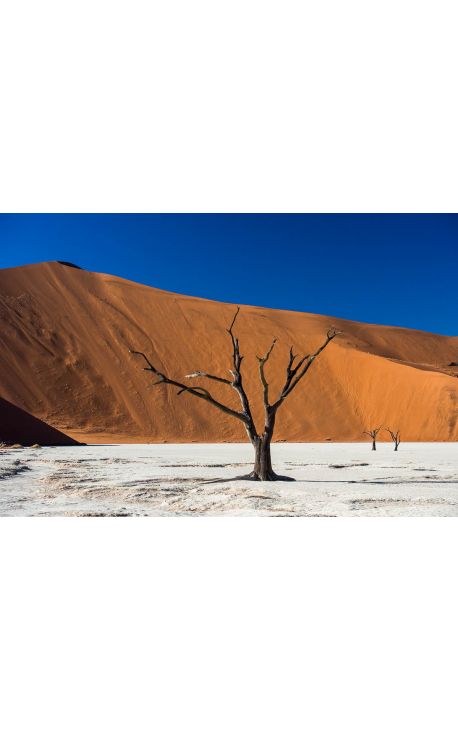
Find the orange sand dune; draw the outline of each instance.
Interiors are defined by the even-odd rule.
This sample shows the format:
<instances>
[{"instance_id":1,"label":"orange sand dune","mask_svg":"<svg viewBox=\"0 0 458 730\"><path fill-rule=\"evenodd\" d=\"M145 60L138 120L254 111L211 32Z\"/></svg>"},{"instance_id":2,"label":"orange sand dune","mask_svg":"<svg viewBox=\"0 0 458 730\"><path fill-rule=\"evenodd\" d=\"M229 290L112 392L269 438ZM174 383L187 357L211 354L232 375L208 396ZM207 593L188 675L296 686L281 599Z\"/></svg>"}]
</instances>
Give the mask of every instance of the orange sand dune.
<instances>
[{"instance_id":1,"label":"orange sand dune","mask_svg":"<svg viewBox=\"0 0 458 730\"><path fill-rule=\"evenodd\" d=\"M109 275L88 272L62 263L54 262L0 270L0 321L2 348L0 363L0 396L57 429L85 442L205 442L246 440L242 423L185 394L177 397L176 390L166 386L153 386L153 377L141 369L141 362L129 355L128 348L144 350L161 370L178 379L200 368L225 377L230 366L230 342L225 330L235 311L235 306L158 290ZM299 353L309 352L320 344L328 328L334 324L344 333L328 347L278 413L276 440L363 440L362 431L381 423L400 430L404 440L446 441L458 439L458 369L448 365L458 359L458 339L401 328L371 325L311 314L242 306L236 328L241 346L247 391L256 402L254 413L260 424L262 414L256 355L265 352L275 335L279 341L267 367L273 394L281 385L290 344ZM211 392L238 408L237 396L228 386L215 384Z\"/></svg>"}]
</instances>

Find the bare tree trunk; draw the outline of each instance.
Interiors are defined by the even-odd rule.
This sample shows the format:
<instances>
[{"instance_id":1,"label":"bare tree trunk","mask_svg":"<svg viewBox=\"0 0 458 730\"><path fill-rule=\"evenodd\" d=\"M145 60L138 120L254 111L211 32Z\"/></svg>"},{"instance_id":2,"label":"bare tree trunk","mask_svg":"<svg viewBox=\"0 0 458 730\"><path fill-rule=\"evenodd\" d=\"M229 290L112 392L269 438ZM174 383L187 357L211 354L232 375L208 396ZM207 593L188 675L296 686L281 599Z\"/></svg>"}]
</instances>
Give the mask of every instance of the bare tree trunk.
<instances>
[{"instance_id":1,"label":"bare tree trunk","mask_svg":"<svg viewBox=\"0 0 458 730\"><path fill-rule=\"evenodd\" d=\"M395 449L393 450L397 451L398 449L399 443L397 442L395 442Z\"/></svg>"},{"instance_id":2,"label":"bare tree trunk","mask_svg":"<svg viewBox=\"0 0 458 730\"><path fill-rule=\"evenodd\" d=\"M249 476L255 480L264 481L272 481L277 478L272 468L270 447L271 443L271 439L267 438L263 435L257 439L254 445L255 453L255 461L253 470Z\"/></svg>"},{"instance_id":3,"label":"bare tree trunk","mask_svg":"<svg viewBox=\"0 0 458 730\"><path fill-rule=\"evenodd\" d=\"M372 443L372 450L375 451L376 449L376 442L377 436L380 430L381 430L381 426L378 427L364 432L363 433L371 437Z\"/></svg>"},{"instance_id":4,"label":"bare tree trunk","mask_svg":"<svg viewBox=\"0 0 458 730\"><path fill-rule=\"evenodd\" d=\"M271 443L275 425L276 412L277 408L270 406L266 406L266 415L264 431L261 436L257 436L252 441L255 451L255 461L253 470L249 476L255 480L264 481L289 480L287 477L279 476L273 471L271 459Z\"/></svg>"},{"instance_id":5,"label":"bare tree trunk","mask_svg":"<svg viewBox=\"0 0 458 730\"><path fill-rule=\"evenodd\" d=\"M249 476L255 480L264 481L272 481L277 478L272 468L270 447L275 423L275 414L269 408L266 412L266 419L264 432L261 436L256 434L251 440L255 451L255 460L253 470Z\"/></svg>"}]
</instances>

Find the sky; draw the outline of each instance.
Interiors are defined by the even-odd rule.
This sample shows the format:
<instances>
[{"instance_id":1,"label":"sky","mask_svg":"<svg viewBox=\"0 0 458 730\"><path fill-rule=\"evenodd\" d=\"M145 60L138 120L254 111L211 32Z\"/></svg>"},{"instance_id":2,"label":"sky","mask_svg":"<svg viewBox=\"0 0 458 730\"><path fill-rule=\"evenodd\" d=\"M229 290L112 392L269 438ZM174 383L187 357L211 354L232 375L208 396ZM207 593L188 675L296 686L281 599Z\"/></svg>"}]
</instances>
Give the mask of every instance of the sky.
<instances>
[{"instance_id":1,"label":"sky","mask_svg":"<svg viewBox=\"0 0 458 730\"><path fill-rule=\"evenodd\" d=\"M166 290L223 301L310 312L374 323L396 325L458 336L458 214L102 214L0 214L0 268L54 260L68 261L88 270L112 274Z\"/></svg>"}]
</instances>

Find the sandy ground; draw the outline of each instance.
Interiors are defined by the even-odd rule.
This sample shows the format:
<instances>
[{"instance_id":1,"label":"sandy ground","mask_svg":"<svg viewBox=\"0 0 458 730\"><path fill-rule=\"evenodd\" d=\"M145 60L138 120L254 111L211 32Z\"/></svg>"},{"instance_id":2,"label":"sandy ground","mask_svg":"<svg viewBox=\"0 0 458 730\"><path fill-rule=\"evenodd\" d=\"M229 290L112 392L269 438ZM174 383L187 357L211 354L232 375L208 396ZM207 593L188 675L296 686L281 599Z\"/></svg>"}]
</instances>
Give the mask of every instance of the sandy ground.
<instances>
[{"instance_id":1,"label":"sandy ground","mask_svg":"<svg viewBox=\"0 0 458 730\"><path fill-rule=\"evenodd\" d=\"M252 451L250 444L125 445L7 449L0 450L0 515L5 516L59 515L65 516L218 515L306 516L458 516L458 443L419 443L401 444L398 454L394 452L391 444L380 444L375 454L366 443L360 444L273 444L274 466L277 472L295 478L295 482L258 483L237 479L251 469Z\"/></svg>"}]
</instances>

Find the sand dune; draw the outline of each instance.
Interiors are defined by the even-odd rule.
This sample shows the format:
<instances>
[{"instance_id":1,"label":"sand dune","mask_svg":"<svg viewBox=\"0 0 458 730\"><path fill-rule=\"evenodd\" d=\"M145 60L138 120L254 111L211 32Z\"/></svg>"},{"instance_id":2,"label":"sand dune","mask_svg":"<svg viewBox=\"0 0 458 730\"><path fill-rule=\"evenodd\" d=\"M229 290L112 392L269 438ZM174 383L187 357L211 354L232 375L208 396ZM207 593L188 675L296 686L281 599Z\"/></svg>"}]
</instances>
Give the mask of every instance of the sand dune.
<instances>
[{"instance_id":1,"label":"sand dune","mask_svg":"<svg viewBox=\"0 0 458 730\"><path fill-rule=\"evenodd\" d=\"M177 398L176 391L165 386L152 387L153 378L141 369L141 363L128 354L128 348L145 350L162 370L178 379L199 368L224 376L228 374L230 346L225 330L236 308L232 305L166 292L112 276L85 271L64 263L54 262L0 270L0 323L3 348L0 363L0 396L62 432L84 442L212 442L245 440L244 429L239 422L185 394ZM264 352L275 335L279 341L267 369L273 393L280 386L290 344L301 354L319 346L328 327L335 325L344 333L333 342L279 412L275 439L301 441L358 441L367 427L382 423L401 430L402 438L413 441L456 441L458 437L458 368L449 365L458 360L458 339L401 328L365 324L318 315L243 306L237 324L249 395L256 400L255 418L263 416L255 355ZM215 384L214 395L238 408L236 395L226 386Z\"/></svg>"}]
</instances>

